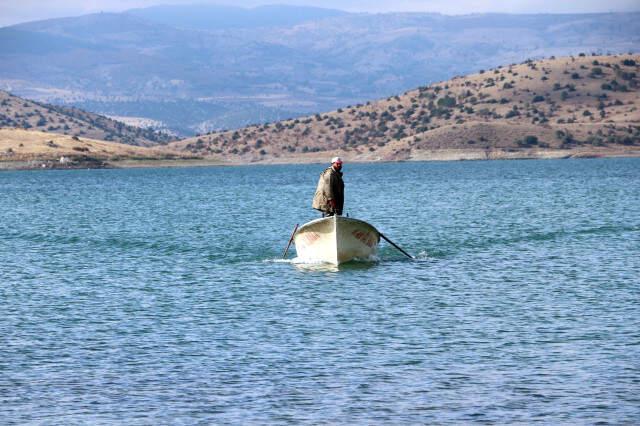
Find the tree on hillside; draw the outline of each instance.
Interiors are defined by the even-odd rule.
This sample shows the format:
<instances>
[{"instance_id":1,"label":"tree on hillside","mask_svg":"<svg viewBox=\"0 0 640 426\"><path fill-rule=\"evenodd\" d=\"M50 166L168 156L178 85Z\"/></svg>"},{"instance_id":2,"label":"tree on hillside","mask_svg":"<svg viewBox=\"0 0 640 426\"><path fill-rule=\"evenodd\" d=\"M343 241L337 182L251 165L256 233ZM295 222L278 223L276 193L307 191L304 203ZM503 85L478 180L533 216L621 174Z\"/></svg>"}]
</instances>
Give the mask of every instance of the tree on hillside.
<instances>
[{"instance_id":1,"label":"tree on hillside","mask_svg":"<svg viewBox=\"0 0 640 426\"><path fill-rule=\"evenodd\" d=\"M593 78L597 78L602 76L603 75L603 71L601 67L594 67L591 70L591 74L589 75Z\"/></svg>"},{"instance_id":2,"label":"tree on hillside","mask_svg":"<svg viewBox=\"0 0 640 426\"><path fill-rule=\"evenodd\" d=\"M447 94L445 97L438 99L437 104L440 107L449 108L453 108L456 104L455 98L451 97Z\"/></svg>"}]
</instances>

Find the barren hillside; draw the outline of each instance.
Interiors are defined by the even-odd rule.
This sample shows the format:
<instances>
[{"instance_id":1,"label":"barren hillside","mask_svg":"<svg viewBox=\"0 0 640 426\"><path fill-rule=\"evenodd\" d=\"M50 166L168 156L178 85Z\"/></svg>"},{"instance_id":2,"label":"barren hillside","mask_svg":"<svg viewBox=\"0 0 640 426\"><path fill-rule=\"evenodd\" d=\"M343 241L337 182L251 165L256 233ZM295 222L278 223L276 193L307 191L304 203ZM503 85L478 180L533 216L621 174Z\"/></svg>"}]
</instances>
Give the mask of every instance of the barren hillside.
<instances>
[{"instance_id":1,"label":"barren hillside","mask_svg":"<svg viewBox=\"0 0 640 426\"><path fill-rule=\"evenodd\" d=\"M339 154L352 161L431 159L522 158L616 155L640 155L640 114L638 110L640 85L640 55L597 56L581 54L575 57L554 58L509 65L411 90L401 95L361 105L349 106L332 112L269 124L251 126L234 131L216 132L172 143L171 147L210 158L236 162L326 161L329 156Z\"/></svg>"},{"instance_id":2,"label":"barren hillside","mask_svg":"<svg viewBox=\"0 0 640 426\"><path fill-rule=\"evenodd\" d=\"M146 129L130 126L112 119L75 108L65 107L45 104L24 99L0 90L0 128L16 128L37 130L45 132L117 142L131 145L150 146L169 141L171 136Z\"/></svg>"},{"instance_id":3,"label":"barren hillside","mask_svg":"<svg viewBox=\"0 0 640 426\"><path fill-rule=\"evenodd\" d=\"M150 161L165 160L179 160L193 158L186 155L173 152L163 147L142 147L65 135L55 134L31 130L0 128L0 169L5 168L89 168L109 167L111 163L124 160Z\"/></svg>"}]
</instances>

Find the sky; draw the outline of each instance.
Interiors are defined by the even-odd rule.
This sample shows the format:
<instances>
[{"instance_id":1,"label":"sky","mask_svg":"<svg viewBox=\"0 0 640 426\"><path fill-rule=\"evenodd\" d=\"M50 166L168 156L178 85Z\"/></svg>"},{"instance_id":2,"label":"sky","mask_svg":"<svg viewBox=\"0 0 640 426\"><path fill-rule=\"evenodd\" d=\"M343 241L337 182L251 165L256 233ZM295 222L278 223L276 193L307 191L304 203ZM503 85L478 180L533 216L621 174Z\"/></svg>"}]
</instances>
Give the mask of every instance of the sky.
<instances>
[{"instance_id":1,"label":"sky","mask_svg":"<svg viewBox=\"0 0 640 426\"><path fill-rule=\"evenodd\" d=\"M369 12L373 13L388 12L436 12L446 14L463 14L492 12L513 13L579 13L640 11L640 0L469 0L0 0L0 27L29 21L69 16L77 16L90 13L103 12L118 12L129 9L164 4L188 4L201 3L223 4L248 7L267 4L289 4L333 8L355 12Z\"/></svg>"}]
</instances>

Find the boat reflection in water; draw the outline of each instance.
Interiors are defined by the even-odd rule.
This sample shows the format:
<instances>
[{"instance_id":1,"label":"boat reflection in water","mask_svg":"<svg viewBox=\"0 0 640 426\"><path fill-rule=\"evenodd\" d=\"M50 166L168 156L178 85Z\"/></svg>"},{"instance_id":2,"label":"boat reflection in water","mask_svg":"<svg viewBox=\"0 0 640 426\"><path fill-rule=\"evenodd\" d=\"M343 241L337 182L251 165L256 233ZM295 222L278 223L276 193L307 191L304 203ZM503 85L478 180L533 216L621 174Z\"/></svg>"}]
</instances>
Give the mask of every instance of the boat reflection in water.
<instances>
[{"instance_id":1,"label":"boat reflection in water","mask_svg":"<svg viewBox=\"0 0 640 426\"><path fill-rule=\"evenodd\" d=\"M376 261L377 250L380 240L380 233L376 228L366 222L357 219L340 216L332 216L311 221L298 228L294 236L297 258L300 264L324 263L336 266L353 260Z\"/></svg>"}]
</instances>

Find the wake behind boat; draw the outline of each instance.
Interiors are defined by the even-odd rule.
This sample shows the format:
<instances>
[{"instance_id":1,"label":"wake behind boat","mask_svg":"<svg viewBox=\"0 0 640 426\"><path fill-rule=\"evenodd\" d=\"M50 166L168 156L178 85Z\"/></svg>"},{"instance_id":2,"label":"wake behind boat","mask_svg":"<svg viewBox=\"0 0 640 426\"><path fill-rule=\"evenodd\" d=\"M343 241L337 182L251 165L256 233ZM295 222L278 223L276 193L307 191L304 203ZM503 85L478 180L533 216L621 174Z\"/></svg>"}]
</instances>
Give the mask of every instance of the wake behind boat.
<instances>
[{"instance_id":1,"label":"wake behind boat","mask_svg":"<svg viewBox=\"0 0 640 426\"><path fill-rule=\"evenodd\" d=\"M364 221L352 218L334 215L309 222L298 228L293 237L298 258L310 261L318 261L338 265L356 259L369 259L376 254L380 238L380 233L375 227Z\"/></svg>"}]
</instances>

